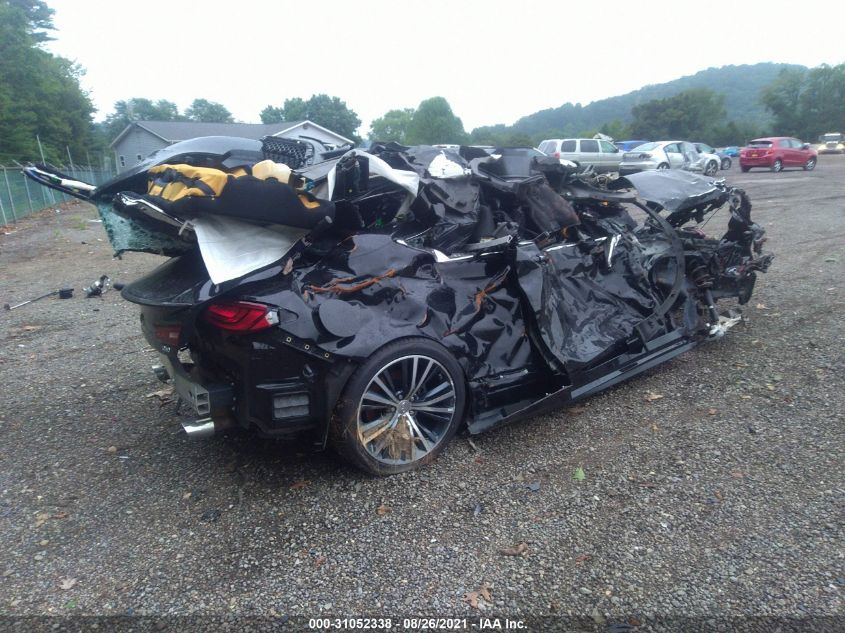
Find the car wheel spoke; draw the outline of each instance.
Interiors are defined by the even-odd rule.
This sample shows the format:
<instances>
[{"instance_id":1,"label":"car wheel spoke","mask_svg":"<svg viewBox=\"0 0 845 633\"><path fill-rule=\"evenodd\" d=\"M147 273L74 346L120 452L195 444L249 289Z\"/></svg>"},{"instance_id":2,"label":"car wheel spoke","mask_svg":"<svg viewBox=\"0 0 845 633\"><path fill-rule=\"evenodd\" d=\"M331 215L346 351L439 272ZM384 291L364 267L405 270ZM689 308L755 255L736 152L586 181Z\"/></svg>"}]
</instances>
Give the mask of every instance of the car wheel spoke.
<instances>
[{"instance_id":1,"label":"car wheel spoke","mask_svg":"<svg viewBox=\"0 0 845 633\"><path fill-rule=\"evenodd\" d=\"M396 391L384 384L384 383L380 378L380 376L375 376L373 381L384 393L393 404L400 402L396 396Z\"/></svg>"},{"instance_id":2,"label":"car wheel spoke","mask_svg":"<svg viewBox=\"0 0 845 633\"><path fill-rule=\"evenodd\" d=\"M382 371L380 375L384 377L384 382L386 383L384 386L388 391L392 397L396 397L400 390L396 388L390 371Z\"/></svg>"},{"instance_id":3,"label":"car wheel spoke","mask_svg":"<svg viewBox=\"0 0 845 633\"><path fill-rule=\"evenodd\" d=\"M451 390L433 398L431 398L422 401L414 402L414 408L417 409L439 403L450 398L454 397L454 392ZM444 383L448 386L448 383Z\"/></svg>"},{"instance_id":4,"label":"car wheel spoke","mask_svg":"<svg viewBox=\"0 0 845 633\"><path fill-rule=\"evenodd\" d=\"M424 394L423 398L429 399L433 396L435 396L445 389L451 388L451 382L446 381L440 384L429 390Z\"/></svg>"},{"instance_id":5,"label":"car wheel spoke","mask_svg":"<svg viewBox=\"0 0 845 633\"><path fill-rule=\"evenodd\" d=\"M425 426L422 421L418 419L415 413L410 413L411 419L412 419L421 433L432 443L436 443L438 440L438 436Z\"/></svg>"},{"instance_id":6,"label":"car wheel spoke","mask_svg":"<svg viewBox=\"0 0 845 633\"><path fill-rule=\"evenodd\" d=\"M454 407L441 407L418 406L414 405L414 412L418 411L432 413L446 413L450 414L454 412Z\"/></svg>"},{"instance_id":7,"label":"car wheel spoke","mask_svg":"<svg viewBox=\"0 0 845 633\"><path fill-rule=\"evenodd\" d=\"M408 399L412 399L424 384L433 366L433 361L429 360L418 381L412 379L412 387L408 395ZM414 376L417 372L417 365L418 357L414 357Z\"/></svg>"},{"instance_id":8,"label":"car wheel spoke","mask_svg":"<svg viewBox=\"0 0 845 633\"><path fill-rule=\"evenodd\" d=\"M430 452L434 446L432 442L428 439L416 421L413 415L409 414L406 419L414 437L422 442L424 448L426 453Z\"/></svg>"},{"instance_id":9,"label":"car wheel spoke","mask_svg":"<svg viewBox=\"0 0 845 633\"><path fill-rule=\"evenodd\" d=\"M361 400L369 400L373 402L376 402L384 406L390 407L394 407L397 403L372 392L368 391L364 395Z\"/></svg>"}]
</instances>

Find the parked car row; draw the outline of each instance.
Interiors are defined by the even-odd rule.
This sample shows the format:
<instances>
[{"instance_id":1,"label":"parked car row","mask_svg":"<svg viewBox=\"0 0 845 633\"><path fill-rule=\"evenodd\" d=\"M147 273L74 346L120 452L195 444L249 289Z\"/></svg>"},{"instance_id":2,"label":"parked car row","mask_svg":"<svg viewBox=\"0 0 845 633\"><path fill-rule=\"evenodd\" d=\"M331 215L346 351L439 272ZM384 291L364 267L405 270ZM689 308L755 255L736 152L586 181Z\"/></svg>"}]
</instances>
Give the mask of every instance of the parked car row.
<instances>
[{"instance_id":1,"label":"parked car row","mask_svg":"<svg viewBox=\"0 0 845 633\"><path fill-rule=\"evenodd\" d=\"M683 141L669 141L655 142L631 141L619 142L622 146L638 144L629 151L625 151L613 143L600 139L573 138L575 139L548 139L541 142L538 149L547 155L563 160L569 160L581 166L591 166L597 173L618 172L623 174L655 169L683 169L711 176L716 174L719 169L728 169L731 165L730 158L720 156L708 145L701 143L696 144Z\"/></svg>"},{"instance_id":2,"label":"parked car row","mask_svg":"<svg viewBox=\"0 0 845 633\"><path fill-rule=\"evenodd\" d=\"M618 172L623 175L647 170L680 169L714 176L719 169L726 170L732 168L732 157L738 157L742 171L746 172L755 167L766 168L777 173L787 167L799 167L809 171L815 167L819 152L808 144L792 137L766 137L750 141L746 147L740 148L733 146L719 150L705 143L681 141L621 141L614 144L606 140L581 138L563 139L547 139L541 142L538 149L545 154L559 159L573 162L582 167L591 166L597 173ZM834 138L833 149L825 149L832 152L843 145Z\"/></svg>"},{"instance_id":3,"label":"parked car row","mask_svg":"<svg viewBox=\"0 0 845 633\"><path fill-rule=\"evenodd\" d=\"M621 175L654 169L681 169L703 173L709 176L715 175L720 166L720 159L716 154L699 152L695 144L684 141L664 141L647 143L636 148L632 152L624 152L619 171Z\"/></svg>"}]
</instances>

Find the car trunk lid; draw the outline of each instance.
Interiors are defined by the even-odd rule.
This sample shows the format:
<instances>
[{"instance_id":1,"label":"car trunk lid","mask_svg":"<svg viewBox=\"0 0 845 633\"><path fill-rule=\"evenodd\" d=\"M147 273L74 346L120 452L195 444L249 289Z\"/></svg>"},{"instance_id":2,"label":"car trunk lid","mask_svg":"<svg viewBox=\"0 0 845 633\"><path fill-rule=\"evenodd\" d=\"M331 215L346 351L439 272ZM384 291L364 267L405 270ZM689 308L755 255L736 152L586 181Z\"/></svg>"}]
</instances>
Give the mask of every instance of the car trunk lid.
<instances>
[{"instance_id":1,"label":"car trunk lid","mask_svg":"<svg viewBox=\"0 0 845 633\"><path fill-rule=\"evenodd\" d=\"M750 144L741 151L741 155L746 157L753 158L767 156L771 154L773 145L771 142L760 142Z\"/></svg>"},{"instance_id":2,"label":"car trunk lid","mask_svg":"<svg viewBox=\"0 0 845 633\"><path fill-rule=\"evenodd\" d=\"M128 301L142 305L161 307L188 308L203 302L209 298L208 294L212 285L207 271L198 251L192 251L179 257L174 257L139 279L125 286L121 294Z\"/></svg>"}]
</instances>

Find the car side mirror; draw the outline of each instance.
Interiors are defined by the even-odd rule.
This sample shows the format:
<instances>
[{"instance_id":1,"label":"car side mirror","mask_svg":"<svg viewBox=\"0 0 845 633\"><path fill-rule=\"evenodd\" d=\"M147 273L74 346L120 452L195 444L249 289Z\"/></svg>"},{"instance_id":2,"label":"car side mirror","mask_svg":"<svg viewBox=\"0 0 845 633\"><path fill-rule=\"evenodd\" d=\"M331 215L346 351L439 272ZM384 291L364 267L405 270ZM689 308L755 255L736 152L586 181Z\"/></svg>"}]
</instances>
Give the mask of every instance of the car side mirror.
<instances>
[{"instance_id":1,"label":"car side mirror","mask_svg":"<svg viewBox=\"0 0 845 633\"><path fill-rule=\"evenodd\" d=\"M810 148L810 144L808 143L803 143L802 147L804 148L802 149L806 149L805 150Z\"/></svg>"}]
</instances>

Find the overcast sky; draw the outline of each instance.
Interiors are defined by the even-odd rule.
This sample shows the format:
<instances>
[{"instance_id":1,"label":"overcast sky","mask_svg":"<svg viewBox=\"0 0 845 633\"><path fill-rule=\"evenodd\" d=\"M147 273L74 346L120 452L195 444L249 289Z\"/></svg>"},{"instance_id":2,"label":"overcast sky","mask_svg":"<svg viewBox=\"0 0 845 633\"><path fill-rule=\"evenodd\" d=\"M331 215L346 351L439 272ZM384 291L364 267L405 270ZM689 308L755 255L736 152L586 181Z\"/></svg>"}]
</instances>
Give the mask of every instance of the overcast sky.
<instances>
[{"instance_id":1,"label":"overcast sky","mask_svg":"<svg viewBox=\"0 0 845 633\"><path fill-rule=\"evenodd\" d=\"M97 121L111 112L115 101L135 97L171 100L183 111L195 97L223 103L241 122L260 122L259 113L267 104L280 105L288 98L323 93L340 97L364 121L359 132L365 136L370 122L392 108L415 108L423 98L445 96L467 129L499 123L510 124L522 116L571 101L584 104L718 66L773 61L813 66L845 62L839 2L795 1L631 2L498 0L472 1L332 0L160 1L46 0L55 11L52 52L74 60L87 70L82 82L98 110Z\"/></svg>"}]
</instances>

